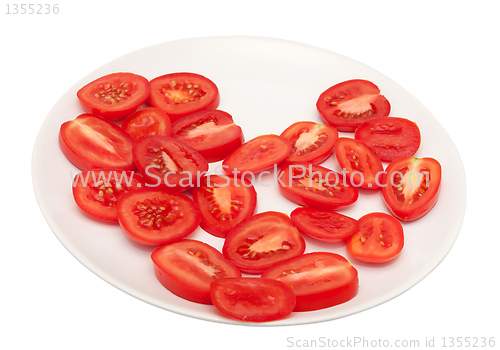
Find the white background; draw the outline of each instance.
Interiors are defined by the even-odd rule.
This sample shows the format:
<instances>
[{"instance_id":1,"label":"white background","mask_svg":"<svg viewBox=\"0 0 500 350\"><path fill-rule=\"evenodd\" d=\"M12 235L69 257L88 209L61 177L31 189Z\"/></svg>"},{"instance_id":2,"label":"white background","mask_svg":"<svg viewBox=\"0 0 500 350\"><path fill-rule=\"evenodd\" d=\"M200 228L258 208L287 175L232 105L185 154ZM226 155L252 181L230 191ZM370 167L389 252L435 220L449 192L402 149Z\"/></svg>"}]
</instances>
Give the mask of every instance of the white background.
<instances>
[{"instance_id":1,"label":"white background","mask_svg":"<svg viewBox=\"0 0 500 350\"><path fill-rule=\"evenodd\" d=\"M434 1L407 2L395 1L246 1L133 1L59 1L58 15L7 15L7 2L2 1L0 11L0 76L2 165L0 266L1 272L0 349L33 349L49 347L53 349L172 349L217 346L223 349L282 349L292 345L287 339L302 340L320 339L341 340L363 337L367 340L419 340L422 347L434 336L436 349L451 337L494 337L498 348L500 343L498 320L499 307L498 266L499 228L497 222L500 207L498 199L498 138L500 62L498 11L495 1ZM202 321L174 314L142 302L109 285L80 264L59 242L48 227L36 203L31 182L31 153L39 127L56 100L78 80L100 66L128 52L158 43L185 38L215 35L254 35L291 40L331 50L369 65L396 81L424 104L447 130L457 146L465 166L468 186L467 212L460 235L448 256L427 278L402 295L373 309L335 321L302 326L278 327L233 326Z\"/></svg>"}]
</instances>

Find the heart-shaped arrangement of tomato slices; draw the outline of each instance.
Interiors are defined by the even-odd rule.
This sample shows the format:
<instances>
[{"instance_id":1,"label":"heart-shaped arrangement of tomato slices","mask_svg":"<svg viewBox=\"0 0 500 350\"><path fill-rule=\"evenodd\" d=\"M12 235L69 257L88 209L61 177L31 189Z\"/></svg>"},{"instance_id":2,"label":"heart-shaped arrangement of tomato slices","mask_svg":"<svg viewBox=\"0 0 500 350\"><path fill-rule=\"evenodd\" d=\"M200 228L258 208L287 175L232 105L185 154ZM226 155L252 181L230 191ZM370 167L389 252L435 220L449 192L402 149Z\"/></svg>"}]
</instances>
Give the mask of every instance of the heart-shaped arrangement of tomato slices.
<instances>
[{"instance_id":1,"label":"heart-shaped arrangement of tomato slices","mask_svg":"<svg viewBox=\"0 0 500 350\"><path fill-rule=\"evenodd\" d=\"M401 222L420 219L428 213L437 202L441 179L441 165L435 158L413 158L421 143L420 129L413 121L390 115L390 103L373 82L359 79L340 82L321 93L316 104L320 116L326 124L310 121L295 121L279 135L265 133L245 142L242 128L237 125L238 117L218 109L220 98L216 84L204 76L193 73L170 73L149 80L137 74L119 72L100 77L81 88L77 94L83 110L81 115L61 125L59 136L60 148L70 162L83 171L73 180L73 194L76 204L86 215L103 221L118 223L127 239L139 244L154 246L151 272L166 289L177 296L193 302L212 305L229 318L250 322L268 322L286 317L293 312L303 312L327 308L350 301L358 292L357 262L375 264L391 262L404 250L404 232ZM277 186L284 197L299 206L288 215L277 211L256 212L258 194L251 180L275 172ZM342 209L352 205L364 194L357 187L372 191L379 191L390 213L371 212L357 219L341 214ZM345 242L349 259L333 252L307 252L303 234L323 242ZM222 251L188 236L199 228L224 240ZM320 164L334 156L342 171L328 169ZM209 174L209 163L220 162L224 171L220 174ZM339 132L354 132L354 137L339 136Z\"/></svg>"}]
</instances>

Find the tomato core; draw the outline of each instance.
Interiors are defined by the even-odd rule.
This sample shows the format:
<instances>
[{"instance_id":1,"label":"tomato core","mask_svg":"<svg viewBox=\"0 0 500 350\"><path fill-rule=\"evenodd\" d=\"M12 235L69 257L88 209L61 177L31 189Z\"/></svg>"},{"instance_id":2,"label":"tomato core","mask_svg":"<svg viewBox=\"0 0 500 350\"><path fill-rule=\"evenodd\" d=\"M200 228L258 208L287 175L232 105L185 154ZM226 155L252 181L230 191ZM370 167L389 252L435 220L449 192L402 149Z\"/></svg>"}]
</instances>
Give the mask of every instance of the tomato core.
<instances>
[{"instance_id":1,"label":"tomato core","mask_svg":"<svg viewBox=\"0 0 500 350\"><path fill-rule=\"evenodd\" d=\"M287 241L282 241L271 235L266 236L261 236L257 238L247 238L244 243L237 248L237 252L243 259L254 260L258 260L281 254L293 248L294 244Z\"/></svg>"},{"instance_id":2,"label":"tomato core","mask_svg":"<svg viewBox=\"0 0 500 350\"><path fill-rule=\"evenodd\" d=\"M178 218L182 218L184 215L180 210L178 201L172 200L168 201L158 198L153 199L147 199L141 202L137 202L132 213L137 216L138 224L143 227L155 230L159 230L163 227L173 225Z\"/></svg>"},{"instance_id":3,"label":"tomato core","mask_svg":"<svg viewBox=\"0 0 500 350\"><path fill-rule=\"evenodd\" d=\"M423 168L416 171L411 171L407 166L394 174L392 182L392 190L397 200L402 203L406 202L410 205L419 200L422 195L428 190L428 186L431 180L430 169Z\"/></svg>"},{"instance_id":4,"label":"tomato core","mask_svg":"<svg viewBox=\"0 0 500 350\"><path fill-rule=\"evenodd\" d=\"M208 254L207 254L202 251L198 249L192 248L194 249L188 249L187 254L189 255L182 254L178 254L178 257L187 261L190 262L204 273L210 278L214 280L221 278L226 277L225 271L220 269L217 265L210 261Z\"/></svg>"},{"instance_id":5,"label":"tomato core","mask_svg":"<svg viewBox=\"0 0 500 350\"><path fill-rule=\"evenodd\" d=\"M189 82L179 83L174 80L172 80L166 84L162 84L160 90L159 88L160 93L164 95L165 103L168 104L181 104L199 100L202 97L206 95L206 91L205 91L197 84L193 84Z\"/></svg>"},{"instance_id":6,"label":"tomato core","mask_svg":"<svg viewBox=\"0 0 500 350\"><path fill-rule=\"evenodd\" d=\"M98 84L93 92L94 92L94 98L105 104L112 105L123 100L127 100L137 89L137 83L132 82L128 83L113 84L112 82L105 84Z\"/></svg>"},{"instance_id":7,"label":"tomato core","mask_svg":"<svg viewBox=\"0 0 500 350\"><path fill-rule=\"evenodd\" d=\"M328 137L324 132L324 126L318 124L314 129L310 130L306 128L299 130L295 136L290 140L293 146L292 150L292 154L297 152L296 156L302 156L308 153L310 153L316 150L325 143Z\"/></svg>"}]
</instances>

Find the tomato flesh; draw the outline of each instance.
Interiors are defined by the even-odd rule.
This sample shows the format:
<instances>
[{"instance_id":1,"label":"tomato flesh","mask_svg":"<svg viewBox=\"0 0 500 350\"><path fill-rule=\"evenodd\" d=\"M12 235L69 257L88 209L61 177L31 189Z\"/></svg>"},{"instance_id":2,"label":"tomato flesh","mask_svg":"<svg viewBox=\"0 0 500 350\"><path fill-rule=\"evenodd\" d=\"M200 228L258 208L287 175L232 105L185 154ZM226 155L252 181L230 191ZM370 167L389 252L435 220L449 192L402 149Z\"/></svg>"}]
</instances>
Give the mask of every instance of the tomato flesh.
<instances>
[{"instance_id":1,"label":"tomato flesh","mask_svg":"<svg viewBox=\"0 0 500 350\"><path fill-rule=\"evenodd\" d=\"M161 136L150 135L142 137L135 142L133 149L133 159L138 169L150 187L160 186L177 191L184 191L196 186L198 180L208 169L208 164L204 157L190 146L172 138Z\"/></svg>"},{"instance_id":2,"label":"tomato flesh","mask_svg":"<svg viewBox=\"0 0 500 350\"><path fill-rule=\"evenodd\" d=\"M348 206L356 202L358 196L358 192L357 188L348 184L348 181L344 181L343 176L333 171L318 165L303 163L290 164L282 168L278 176L278 182L280 191L284 197L297 204L322 209L333 210Z\"/></svg>"},{"instance_id":3,"label":"tomato flesh","mask_svg":"<svg viewBox=\"0 0 500 350\"><path fill-rule=\"evenodd\" d=\"M289 140L293 146L291 155L285 161L289 163L294 162L310 162L314 164L319 164L326 160L333 152L333 146L338 137L338 131L332 126L319 124L312 122L298 122L293 124L284 131L281 136Z\"/></svg>"},{"instance_id":4,"label":"tomato flesh","mask_svg":"<svg viewBox=\"0 0 500 350\"><path fill-rule=\"evenodd\" d=\"M83 108L88 112L109 120L115 120L124 118L132 113L148 99L151 90L150 85L147 79L139 75L131 73L113 73L102 77L91 82L83 87L77 92L77 96Z\"/></svg>"},{"instance_id":5,"label":"tomato flesh","mask_svg":"<svg viewBox=\"0 0 500 350\"><path fill-rule=\"evenodd\" d=\"M390 162L396 159L406 156L413 156L417 151L420 145L421 137L417 124L407 119L394 117L378 118L367 121L357 128L355 132L355 139L362 141L366 144L377 154L381 161Z\"/></svg>"},{"instance_id":6,"label":"tomato flesh","mask_svg":"<svg viewBox=\"0 0 500 350\"><path fill-rule=\"evenodd\" d=\"M284 318L292 312L295 306L295 295L290 287L281 282L270 279L241 277L239 278L225 278L214 281L210 286L212 301L218 311L227 316L240 320L250 322L266 322L273 321Z\"/></svg>"},{"instance_id":7,"label":"tomato flesh","mask_svg":"<svg viewBox=\"0 0 500 350\"><path fill-rule=\"evenodd\" d=\"M114 222L118 223L118 219L116 206L119 199L124 194L142 187L145 183L139 174L128 171L102 170L90 170L79 173L75 176L72 189L74 199L79 208L89 215L97 219L109 222Z\"/></svg>"},{"instance_id":8,"label":"tomato flesh","mask_svg":"<svg viewBox=\"0 0 500 350\"><path fill-rule=\"evenodd\" d=\"M211 176L202 178L199 187L193 189L193 200L197 203L200 208L202 218L200 225L203 229L214 236L224 238L236 224L253 215L257 204L257 193L252 185L245 185L238 179L217 176L212 174Z\"/></svg>"},{"instance_id":9,"label":"tomato flesh","mask_svg":"<svg viewBox=\"0 0 500 350\"><path fill-rule=\"evenodd\" d=\"M305 242L289 217L283 213L273 212L265 212L257 214L242 221L232 229L226 238L223 247L223 252L224 256L233 262L243 272L251 274L259 274L272 265L278 262L303 254L305 250Z\"/></svg>"},{"instance_id":10,"label":"tomato flesh","mask_svg":"<svg viewBox=\"0 0 500 350\"><path fill-rule=\"evenodd\" d=\"M115 124L104 119L95 116L91 114L82 114L74 120L65 122L61 126L59 134L59 146L63 153L70 162L81 170L100 169L134 170L135 166L132 155L132 148L134 139Z\"/></svg>"},{"instance_id":11,"label":"tomato flesh","mask_svg":"<svg viewBox=\"0 0 500 350\"><path fill-rule=\"evenodd\" d=\"M220 100L218 88L212 81L202 75L191 73L173 73L160 76L150 81L151 89L151 93L149 98L149 102L151 106L164 110L169 116L172 122L178 119L198 111L217 108Z\"/></svg>"},{"instance_id":12,"label":"tomato flesh","mask_svg":"<svg viewBox=\"0 0 500 350\"><path fill-rule=\"evenodd\" d=\"M384 200L391 213L402 221L411 221L416 220L426 215L435 205L438 199L441 181L441 166L439 162L432 158L401 157L390 163L386 170L387 173L385 186L382 191Z\"/></svg>"},{"instance_id":13,"label":"tomato flesh","mask_svg":"<svg viewBox=\"0 0 500 350\"><path fill-rule=\"evenodd\" d=\"M169 244L156 248L151 255L154 265L155 274L157 278L164 287L174 294L184 299L194 302L204 304L212 304L210 293L210 285L213 281L221 278L236 277L241 277L241 272L217 250L209 245L200 241L185 239L174 243Z\"/></svg>"},{"instance_id":14,"label":"tomato flesh","mask_svg":"<svg viewBox=\"0 0 500 350\"><path fill-rule=\"evenodd\" d=\"M328 123L336 127L338 131L352 132L365 121L379 117L387 117L390 112L390 104L386 98L380 94L379 88L371 82L366 80L355 79L343 82L335 85L329 88L320 95L316 105L321 117Z\"/></svg>"},{"instance_id":15,"label":"tomato flesh","mask_svg":"<svg viewBox=\"0 0 500 350\"><path fill-rule=\"evenodd\" d=\"M201 215L198 207L190 198L180 193L171 191L155 189L141 189L124 194L119 200L117 205L118 221L124 233L132 240L143 245L156 246L175 242L191 234L198 226L201 219Z\"/></svg>"},{"instance_id":16,"label":"tomato flesh","mask_svg":"<svg viewBox=\"0 0 500 350\"><path fill-rule=\"evenodd\" d=\"M305 207L300 207L292 211L290 215L293 222L299 230L302 233L325 242L339 242L347 239L357 232L359 228L357 220L341 214L331 211Z\"/></svg>"},{"instance_id":17,"label":"tomato flesh","mask_svg":"<svg viewBox=\"0 0 500 350\"><path fill-rule=\"evenodd\" d=\"M261 172L283 162L290 154L292 150L292 146L291 142L283 137L276 135L261 135L245 143L233 152L223 161L222 165L225 173L237 176L244 176L249 173L254 174Z\"/></svg>"},{"instance_id":18,"label":"tomato flesh","mask_svg":"<svg viewBox=\"0 0 500 350\"><path fill-rule=\"evenodd\" d=\"M379 189L383 183L383 171L384 171L382 163L376 154L365 143L349 138L339 138L334 145L336 157L341 168L345 169L350 176L351 182L353 185L360 186L367 189Z\"/></svg>"},{"instance_id":19,"label":"tomato flesh","mask_svg":"<svg viewBox=\"0 0 500 350\"><path fill-rule=\"evenodd\" d=\"M244 141L244 137L241 128L234 123L231 115L225 112L218 110L207 110L191 114L176 121L173 125L172 136L178 140L183 142L191 146L207 159L208 162L216 162L222 160L229 154L240 146Z\"/></svg>"},{"instance_id":20,"label":"tomato flesh","mask_svg":"<svg viewBox=\"0 0 500 350\"><path fill-rule=\"evenodd\" d=\"M159 109L150 107L135 112L124 120L121 126L125 131L135 139L148 135L171 136L172 130L172 126L168 115L163 111Z\"/></svg>"},{"instance_id":21,"label":"tomato flesh","mask_svg":"<svg viewBox=\"0 0 500 350\"><path fill-rule=\"evenodd\" d=\"M402 250L404 245L404 233L403 228L400 222L392 216L384 213L371 213L362 217L358 220L359 224L359 231L352 236L347 242L347 251L356 258L362 261L372 263L383 263L391 260L398 256Z\"/></svg>"},{"instance_id":22,"label":"tomato flesh","mask_svg":"<svg viewBox=\"0 0 500 350\"><path fill-rule=\"evenodd\" d=\"M345 258L335 253L323 252L313 252L279 263L269 268L262 274L262 278L276 279L291 287L296 297L296 306L294 310L298 312L318 310L334 306L351 300L358 293L358 272Z\"/></svg>"}]
</instances>

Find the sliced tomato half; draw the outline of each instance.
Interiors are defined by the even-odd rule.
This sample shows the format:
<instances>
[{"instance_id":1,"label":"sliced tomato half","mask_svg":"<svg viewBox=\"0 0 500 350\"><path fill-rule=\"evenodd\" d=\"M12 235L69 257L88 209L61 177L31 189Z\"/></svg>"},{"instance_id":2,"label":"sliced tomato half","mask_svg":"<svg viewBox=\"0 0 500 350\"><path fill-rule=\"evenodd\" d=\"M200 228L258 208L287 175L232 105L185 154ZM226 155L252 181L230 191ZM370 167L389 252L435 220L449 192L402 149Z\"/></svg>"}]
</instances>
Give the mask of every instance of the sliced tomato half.
<instances>
[{"instance_id":1,"label":"sliced tomato half","mask_svg":"<svg viewBox=\"0 0 500 350\"><path fill-rule=\"evenodd\" d=\"M150 105L164 110L169 116L172 122L180 118L199 111L209 109L217 109L220 100L218 88L211 80L199 74L182 72L184 73L173 73L160 76L150 81L151 93L149 99Z\"/></svg>"},{"instance_id":2,"label":"sliced tomato half","mask_svg":"<svg viewBox=\"0 0 500 350\"><path fill-rule=\"evenodd\" d=\"M303 254L305 250L305 242L289 217L283 213L275 212L263 212L246 219L234 227L230 232L226 238L223 247L223 252L224 256L233 262L243 272L251 274L259 274L272 265L278 262Z\"/></svg>"},{"instance_id":3,"label":"sliced tomato half","mask_svg":"<svg viewBox=\"0 0 500 350\"><path fill-rule=\"evenodd\" d=\"M163 111L156 108L150 107L135 112L124 120L121 126L125 131L135 139L148 135L171 136L172 132L172 127L171 122L167 114Z\"/></svg>"},{"instance_id":4,"label":"sliced tomato half","mask_svg":"<svg viewBox=\"0 0 500 350\"><path fill-rule=\"evenodd\" d=\"M385 203L393 215L404 221L411 221L419 219L428 213L436 204L438 199L441 181L441 166L439 162L432 158L401 157L390 163L386 170L386 182L382 192Z\"/></svg>"},{"instance_id":5,"label":"sliced tomato half","mask_svg":"<svg viewBox=\"0 0 500 350\"><path fill-rule=\"evenodd\" d=\"M391 108L389 101L381 94L379 88L371 82L366 80L355 79L355 80L344 81L329 88L321 94L317 102L316 106L322 118L328 123L336 127L338 131L352 132L365 121L379 117L388 117Z\"/></svg>"},{"instance_id":6,"label":"sliced tomato half","mask_svg":"<svg viewBox=\"0 0 500 350\"><path fill-rule=\"evenodd\" d=\"M184 299L198 303L207 304L212 304L210 292L210 284L214 281L222 278L235 277L241 277L241 272L216 249L209 245L200 241L187 239L184 239L177 242L169 244L156 248L151 255L154 265L154 269L156 277L164 287L174 294Z\"/></svg>"},{"instance_id":7,"label":"sliced tomato half","mask_svg":"<svg viewBox=\"0 0 500 350\"><path fill-rule=\"evenodd\" d=\"M136 74L120 72L106 75L91 82L83 87L77 92L77 96L83 108L88 112L102 117L109 120L115 120L124 118L132 113L148 99L151 91L149 81L142 76Z\"/></svg>"},{"instance_id":8,"label":"sliced tomato half","mask_svg":"<svg viewBox=\"0 0 500 350\"><path fill-rule=\"evenodd\" d=\"M204 230L217 237L226 237L232 228L237 224L254 214L257 202L257 195L253 185L244 185L241 180L234 178L222 177L215 175L211 175L200 179L200 186L193 189L193 200L197 203L200 208L202 219L200 225Z\"/></svg>"},{"instance_id":9,"label":"sliced tomato half","mask_svg":"<svg viewBox=\"0 0 500 350\"><path fill-rule=\"evenodd\" d=\"M290 164L282 168L277 178L280 191L284 197L297 204L321 209L334 210L353 204L358 198L358 191L356 187L349 185L348 177L331 170L318 165L305 163L299 163L295 164Z\"/></svg>"},{"instance_id":10,"label":"sliced tomato half","mask_svg":"<svg viewBox=\"0 0 500 350\"><path fill-rule=\"evenodd\" d=\"M208 169L208 164L204 157L190 146L170 137L158 136L144 136L136 141L133 148L133 158L138 169L143 176L149 187L153 187L162 186L172 190L183 191L187 190L197 185L199 178L204 175Z\"/></svg>"},{"instance_id":11,"label":"sliced tomato half","mask_svg":"<svg viewBox=\"0 0 500 350\"><path fill-rule=\"evenodd\" d=\"M135 166L132 155L132 150L134 139L114 123L90 114L82 114L74 120L65 122L61 126L59 136L59 145L63 153L70 162L81 170L100 169L134 170Z\"/></svg>"},{"instance_id":12,"label":"sliced tomato half","mask_svg":"<svg viewBox=\"0 0 500 350\"><path fill-rule=\"evenodd\" d=\"M173 124L172 133L173 137L191 146L207 159L208 162L216 162L222 160L229 154L240 146L244 141L242 129L234 123L231 115L223 111L217 110L208 110L195 113L179 119Z\"/></svg>"},{"instance_id":13,"label":"sliced tomato half","mask_svg":"<svg viewBox=\"0 0 500 350\"><path fill-rule=\"evenodd\" d=\"M332 126L319 124L313 122L303 121L301 122L297 122L288 127L281 135L283 137L289 140L293 146L291 155L286 160L286 162L310 162L315 164L319 164L326 160L333 152L333 146L338 137L338 131Z\"/></svg>"},{"instance_id":14,"label":"sliced tomato half","mask_svg":"<svg viewBox=\"0 0 500 350\"><path fill-rule=\"evenodd\" d=\"M300 207L292 211L290 216L293 222L299 230L302 233L322 241L329 242L339 242L347 239L357 232L359 228L357 220L333 211L323 210L307 207Z\"/></svg>"},{"instance_id":15,"label":"sliced tomato half","mask_svg":"<svg viewBox=\"0 0 500 350\"><path fill-rule=\"evenodd\" d=\"M395 258L402 251L404 244L404 233L403 228L400 222L392 216L384 213L371 213L362 217L358 220L359 224L359 231L352 236L347 242L347 251L356 258L362 261L372 263L381 263L389 261Z\"/></svg>"},{"instance_id":16,"label":"sliced tomato half","mask_svg":"<svg viewBox=\"0 0 500 350\"><path fill-rule=\"evenodd\" d=\"M276 264L268 269L262 274L262 278L268 278L277 280L291 287L296 296L296 306L294 311L310 311L322 309L334 306L348 301L355 297L358 291L358 272L345 258L338 254L326 252L312 252Z\"/></svg>"},{"instance_id":17,"label":"sliced tomato half","mask_svg":"<svg viewBox=\"0 0 500 350\"><path fill-rule=\"evenodd\" d=\"M277 164L282 163L290 154L292 150L292 145L290 141L283 137L271 134L269 135L263 135L256 137L245 143L226 157L222 164L225 173L240 177L245 176L250 173L255 174L270 168Z\"/></svg>"},{"instance_id":18,"label":"sliced tomato half","mask_svg":"<svg viewBox=\"0 0 500 350\"><path fill-rule=\"evenodd\" d=\"M358 127L355 132L355 138L367 144L379 157L383 162L390 162L398 158L406 156L413 156L419 148L421 140L421 136L417 124L407 119L394 117L377 118L367 121Z\"/></svg>"},{"instance_id":19,"label":"sliced tomato half","mask_svg":"<svg viewBox=\"0 0 500 350\"><path fill-rule=\"evenodd\" d=\"M369 189L379 189L383 185L384 177L384 169L381 161L371 148L362 142L351 138L339 138L335 144L335 155L341 168L346 170L351 184L357 186Z\"/></svg>"},{"instance_id":20,"label":"sliced tomato half","mask_svg":"<svg viewBox=\"0 0 500 350\"><path fill-rule=\"evenodd\" d=\"M124 194L144 186L144 179L137 173L128 171L102 170L97 169L95 170L90 170L79 173L74 178L72 190L74 199L79 208L89 215L97 219L109 222L114 222L118 223L118 219L116 206L118 201Z\"/></svg>"},{"instance_id":21,"label":"sliced tomato half","mask_svg":"<svg viewBox=\"0 0 500 350\"><path fill-rule=\"evenodd\" d=\"M117 204L118 221L124 233L131 239L137 243L152 246L157 246L172 243L184 238L196 230L201 220L201 215L198 206L188 197L178 192L156 189L139 189L139 190L128 192L121 197Z\"/></svg>"},{"instance_id":22,"label":"sliced tomato half","mask_svg":"<svg viewBox=\"0 0 500 350\"><path fill-rule=\"evenodd\" d=\"M284 318L292 312L295 306L295 295L290 287L281 282L271 279L242 277L238 278L225 278L214 281L210 286L213 305L223 314L232 318L249 322L268 322L278 320Z\"/></svg>"}]
</instances>

